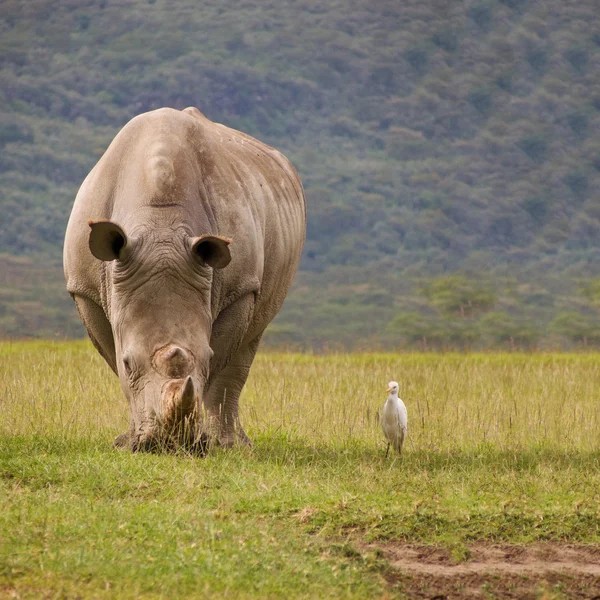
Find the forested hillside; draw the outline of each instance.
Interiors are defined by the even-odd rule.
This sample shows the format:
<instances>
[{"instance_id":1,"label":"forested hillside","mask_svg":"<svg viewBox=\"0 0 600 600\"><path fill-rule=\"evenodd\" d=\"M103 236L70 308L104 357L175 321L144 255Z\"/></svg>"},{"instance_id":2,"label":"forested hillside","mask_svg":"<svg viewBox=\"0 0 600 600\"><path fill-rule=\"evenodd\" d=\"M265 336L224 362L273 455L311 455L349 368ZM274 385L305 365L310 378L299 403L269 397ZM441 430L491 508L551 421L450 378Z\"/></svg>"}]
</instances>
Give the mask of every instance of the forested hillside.
<instances>
[{"instance_id":1,"label":"forested hillside","mask_svg":"<svg viewBox=\"0 0 600 600\"><path fill-rule=\"evenodd\" d=\"M196 106L210 118L242 130L282 150L296 164L306 188L309 216L308 237L301 269L284 309L266 336L274 344L424 347L563 346L600 343L600 13L595 0L472 0L280 1L104 0L0 0L0 275L0 336L83 335L70 299L57 291L63 283L60 262L64 229L78 186L120 127L136 114L162 106Z\"/></svg>"}]
</instances>

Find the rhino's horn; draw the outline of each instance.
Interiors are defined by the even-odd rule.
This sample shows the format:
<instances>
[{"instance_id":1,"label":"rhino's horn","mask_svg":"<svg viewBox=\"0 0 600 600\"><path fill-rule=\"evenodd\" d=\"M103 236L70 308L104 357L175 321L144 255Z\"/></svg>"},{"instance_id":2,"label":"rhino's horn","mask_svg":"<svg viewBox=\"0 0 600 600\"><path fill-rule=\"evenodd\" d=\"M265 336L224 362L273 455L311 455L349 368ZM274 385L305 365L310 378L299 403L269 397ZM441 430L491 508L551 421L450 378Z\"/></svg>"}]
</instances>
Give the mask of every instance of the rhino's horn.
<instances>
[{"instance_id":1,"label":"rhino's horn","mask_svg":"<svg viewBox=\"0 0 600 600\"><path fill-rule=\"evenodd\" d=\"M188 376L182 386L181 393L180 405L181 411L185 414L192 412L194 408L195 396L195 392L193 380L191 376Z\"/></svg>"}]
</instances>

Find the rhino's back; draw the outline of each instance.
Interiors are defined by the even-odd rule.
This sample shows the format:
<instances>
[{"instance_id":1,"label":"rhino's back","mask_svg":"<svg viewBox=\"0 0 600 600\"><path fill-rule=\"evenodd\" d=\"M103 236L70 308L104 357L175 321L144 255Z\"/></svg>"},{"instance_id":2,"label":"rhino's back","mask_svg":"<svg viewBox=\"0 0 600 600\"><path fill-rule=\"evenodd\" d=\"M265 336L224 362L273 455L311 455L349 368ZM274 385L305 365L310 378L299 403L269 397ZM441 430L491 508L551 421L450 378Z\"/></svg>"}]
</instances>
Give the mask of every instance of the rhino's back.
<instances>
[{"instance_id":1,"label":"rhino's back","mask_svg":"<svg viewBox=\"0 0 600 600\"><path fill-rule=\"evenodd\" d=\"M212 123L198 113L198 118L207 122L202 136L208 150L208 170L202 182L213 205L221 234L232 237L232 265L215 274L215 287L224 289L226 294L233 295L252 286L250 276L258 282L257 301L248 336L252 337L263 330L277 313L286 296L299 263L306 233L306 210L303 190L298 174L289 160L277 150L248 135L220 124ZM246 219L240 215L250 215Z\"/></svg>"}]
</instances>

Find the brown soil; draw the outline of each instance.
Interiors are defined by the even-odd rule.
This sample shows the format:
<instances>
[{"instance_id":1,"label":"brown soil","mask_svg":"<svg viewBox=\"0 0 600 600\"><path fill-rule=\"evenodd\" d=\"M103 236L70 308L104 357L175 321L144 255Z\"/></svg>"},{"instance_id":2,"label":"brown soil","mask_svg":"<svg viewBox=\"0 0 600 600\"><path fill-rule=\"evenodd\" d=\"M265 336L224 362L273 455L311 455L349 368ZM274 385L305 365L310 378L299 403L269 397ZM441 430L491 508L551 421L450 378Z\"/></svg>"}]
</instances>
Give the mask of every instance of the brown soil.
<instances>
[{"instance_id":1,"label":"brown soil","mask_svg":"<svg viewBox=\"0 0 600 600\"><path fill-rule=\"evenodd\" d=\"M384 575L395 595L412 599L499 599L512 598L521 600L588 599L600 600L600 545L587 546L553 543L542 543L527 545L511 545L478 543L461 550L460 554L468 556L467 560L458 562L454 559L451 549L420 545L386 543L382 544L361 544L362 551L379 551L385 557L387 565Z\"/></svg>"}]
</instances>

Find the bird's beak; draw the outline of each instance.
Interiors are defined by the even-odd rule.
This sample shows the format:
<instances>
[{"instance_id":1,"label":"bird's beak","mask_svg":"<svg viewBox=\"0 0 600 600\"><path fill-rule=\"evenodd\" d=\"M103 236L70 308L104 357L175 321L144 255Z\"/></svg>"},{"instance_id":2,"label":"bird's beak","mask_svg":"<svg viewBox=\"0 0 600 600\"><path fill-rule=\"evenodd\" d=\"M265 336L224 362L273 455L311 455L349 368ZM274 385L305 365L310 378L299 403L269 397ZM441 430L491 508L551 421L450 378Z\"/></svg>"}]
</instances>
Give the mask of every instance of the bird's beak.
<instances>
[{"instance_id":1,"label":"bird's beak","mask_svg":"<svg viewBox=\"0 0 600 600\"><path fill-rule=\"evenodd\" d=\"M391 387L386 390L389 394L392 390L392 389Z\"/></svg>"}]
</instances>

